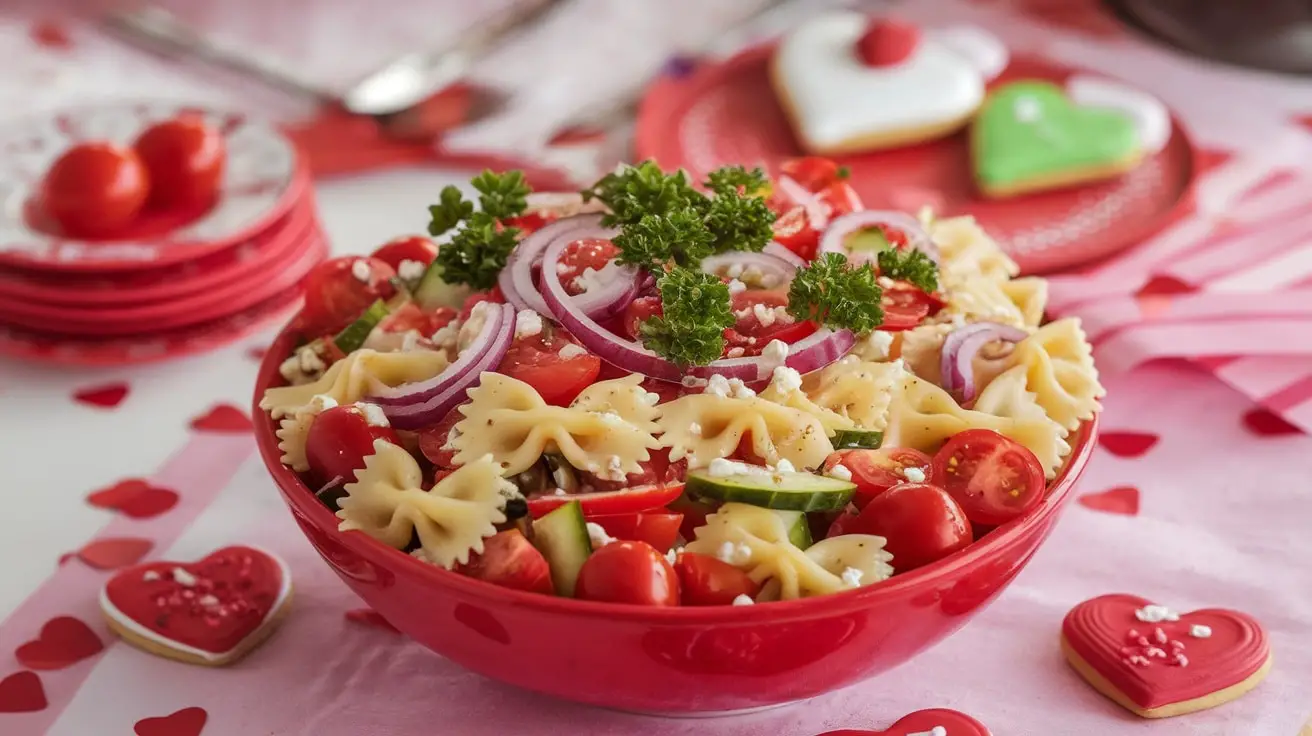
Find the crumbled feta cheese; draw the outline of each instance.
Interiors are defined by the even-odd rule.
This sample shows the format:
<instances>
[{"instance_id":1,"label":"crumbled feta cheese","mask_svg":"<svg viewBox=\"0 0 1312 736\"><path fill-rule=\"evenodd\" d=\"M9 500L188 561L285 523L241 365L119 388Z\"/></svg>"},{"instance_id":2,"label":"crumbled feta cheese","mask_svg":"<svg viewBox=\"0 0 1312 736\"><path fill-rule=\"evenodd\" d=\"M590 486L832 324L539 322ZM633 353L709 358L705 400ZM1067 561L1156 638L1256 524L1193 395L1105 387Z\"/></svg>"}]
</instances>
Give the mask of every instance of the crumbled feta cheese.
<instances>
[{"instance_id":1,"label":"crumbled feta cheese","mask_svg":"<svg viewBox=\"0 0 1312 736\"><path fill-rule=\"evenodd\" d=\"M704 391L704 393L722 397L729 397L731 390L728 380L723 375L717 374L713 374L707 381Z\"/></svg>"},{"instance_id":2,"label":"crumbled feta cheese","mask_svg":"<svg viewBox=\"0 0 1312 736\"><path fill-rule=\"evenodd\" d=\"M558 261L556 267L556 271L558 275L562 275L569 272L571 270L572 266L564 262Z\"/></svg>"},{"instance_id":3,"label":"crumbled feta cheese","mask_svg":"<svg viewBox=\"0 0 1312 736\"><path fill-rule=\"evenodd\" d=\"M582 356L587 354L587 350L580 346L572 343L568 343L562 347L559 353L559 357L566 359Z\"/></svg>"},{"instance_id":4,"label":"crumbled feta cheese","mask_svg":"<svg viewBox=\"0 0 1312 736\"><path fill-rule=\"evenodd\" d=\"M773 308L768 308L763 304L759 302L753 305L752 310L755 317L762 327L769 327L773 325L776 319L776 314Z\"/></svg>"},{"instance_id":5,"label":"crumbled feta cheese","mask_svg":"<svg viewBox=\"0 0 1312 736\"><path fill-rule=\"evenodd\" d=\"M752 552L750 547L745 544L741 543L735 545L733 542L725 541L719 548L716 553L716 557L727 564L738 566L743 565L750 561L752 557Z\"/></svg>"},{"instance_id":6,"label":"crumbled feta cheese","mask_svg":"<svg viewBox=\"0 0 1312 736\"><path fill-rule=\"evenodd\" d=\"M148 582L158 581L162 578L157 571L149 570L144 573L142 577L143 581Z\"/></svg>"},{"instance_id":7,"label":"crumbled feta cheese","mask_svg":"<svg viewBox=\"0 0 1312 736\"><path fill-rule=\"evenodd\" d=\"M735 347L730 349L726 353L726 357L731 359L736 358L742 358L745 354L745 349L741 347Z\"/></svg>"},{"instance_id":8,"label":"crumbled feta cheese","mask_svg":"<svg viewBox=\"0 0 1312 736\"><path fill-rule=\"evenodd\" d=\"M741 263L736 263L729 266L729 267L726 271L726 275L733 279L737 279L744 275L744 267Z\"/></svg>"},{"instance_id":9,"label":"crumbled feta cheese","mask_svg":"<svg viewBox=\"0 0 1312 736\"><path fill-rule=\"evenodd\" d=\"M890 278L883 276L877 278L878 285L883 289L890 289L895 286L895 282Z\"/></svg>"},{"instance_id":10,"label":"crumbled feta cheese","mask_svg":"<svg viewBox=\"0 0 1312 736\"><path fill-rule=\"evenodd\" d=\"M202 606L211 607L220 605L220 599L211 594L206 594L201 596L197 599L197 603Z\"/></svg>"},{"instance_id":11,"label":"crumbled feta cheese","mask_svg":"<svg viewBox=\"0 0 1312 736\"><path fill-rule=\"evenodd\" d=\"M404 259L398 264L397 273L400 278L407 281L415 281L421 278L426 270L426 265L420 261L408 259Z\"/></svg>"},{"instance_id":12,"label":"crumbled feta cheese","mask_svg":"<svg viewBox=\"0 0 1312 736\"><path fill-rule=\"evenodd\" d=\"M906 479L913 483L923 483L926 479L926 475L923 469L916 467L907 467L903 469L903 474Z\"/></svg>"},{"instance_id":13,"label":"crumbled feta cheese","mask_svg":"<svg viewBox=\"0 0 1312 736\"><path fill-rule=\"evenodd\" d=\"M369 426L380 427L389 427L390 423L384 411L381 406L375 404L364 402L357 402L356 406L360 411Z\"/></svg>"},{"instance_id":14,"label":"crumbled feta cheese","mask_svg":"<svg viewBox=\"0 0 1312 736\"><path fill-rule=\"evenodd\" d=\"M760 279L760 286L768 289L773 288L779 284L781 280L778 275L772 273L763 275Z\"/></svg>"},{"instance_id":15,"label":"crumbled feta cheese","mask_svg":"<svg viewBox=\"0 0 1312 736\"><path fill-rule=\"evenodd\" d=\"M1211 637L1213 632L1209 626L1200 624L1195 624L1191 626L1190 635L1195 638L1205 639Z\"/></svg>"},{"instance_id":16,"label":"crumbled feta cheese","mask_svg":"<svg viewBox=\"0 0 1312 736\"><path fill-rule=\"evenodd\" d=\"M671 548L666 552L665 556L667 561L672 565L676 564L678 557L678 552L679 550L675 548Z\"/></svg>"},{"instance_id":17,"label":"crumbled feta cheese","mask_svg":"<svg viewBox=\"0 0 1312 736\"><path fill-rule=\"evenodd\" d=\"M605 529L598 524L588 521L586 525L592 548L595 550L617 540L609 536Z\"/></svg>"},{"instance_id":18,"label":"crumbled feta cheese","mask_svg":"<svg viewBox=\"0 0 1312 736\"><path fill-rule=\"evenodd\" d=\"M500 305L485 301L475 305L468 318L459 328L457 336L457 351L463 351L472 344L482 330L493 312L500 309Z\"/></svg>"},{"instance_id":19,"label":"crumbled feta cheese","mask_svg":"<svg viewBox=\"0 0 1312 736\"><path fill-rule=\"evenodd\" d=\"M801 375L797 370L784 366L776 366L772 374L772 386L775 390L784 395L789 395L801 389L802 383Z\"/></svg>"},{"instance_id":20,"label":"crumbled feta cheese","mask_svg":"<svg viewBox=\"0 0 1312 736\"><path fill-rule=\"evenodd\" d=\"M280 373L289 383L296 384L318 377L327 367L320 356L316 351L316 347L313 343L302 347L280 365Z\"/></svg>"},{"instance_id":21,"label":"crumbled feta cheese","mask_svg":"<svg viewBox=\"0 0 1312 736\"><path fill-rule=\"evenodd\" d=\"M652 392L645 392L642 398L643 402L650 406L658 405L660 398L659 394Z\"/></svg>"},{"instance_id":22,"label":"crumbled feta cheese","mask_svg":"<svg viewBox=\"0 0 1312 736\"><path fill-rule=\"evenodd\" d=\"M542 333L544 326L542 318L535 310L529 309L525 309L518 312L516 317L515 332L515 338L520 339L540 334Z\"/></svg>"},{"instance_id":23,"label":"crumbled feta cheese","mask_svg":"<svg viewBox=\"0 0 1312 736\"><path fill-rule=\"evenodd\" d=\"M760 355L768 364L783 365L789 353L789 346L785 343L777 339L770 341Z\"/></svg>"},{"instance_id":24,"label":"crumbled feta cheese","mask_svg":"<svg viewBox=\"0 0 1312 736\"><path fill-rule=\"evenodd\" d=\"M732 605L737 606L754 605L755 601L749 596L745 594L740 594L732 600Z\"/></svg>"},{"instance_id":25,"label":"crumbled feta cheese","mask_svg":"<svg viewBox=\"0 0 1312 736\"><path fill-rule=\"evenodd\" d=\"M430 340L436 347L444 349L452 347L456 344L458 336L458 326L453 322L445 325L434 332L430 338Z\"/></svg>"},{"instance_id":26,"label":"crumbled feta cheese","mask_svg":"<svg viewBox=\"0 0 1312 736\"><path fill-rule=\"evenodd\" d=\"M786 458L780 458L776 465L774 467L774 471L778 473L792 473L796 472L795 466Z\"/></svg>"},{"instance_id":27,"label":"crumbled feta cheese","mask_svg":"<svg viewBox=\"0 0 1312 736\"><path fill-rule=\"evenodd\" d=\"M353 262L351 268L351 273L354 278L363 283L369 283L372 277L372 269L367 260L360 259Z\"/></svg>"},{"instance_id":28,"label":"crumbled feta cheese","mask_svg":"<svg viewBox=\"0 0 1312 736\"><path fill-rule=\"evenodd\" d=\"M733 398L740 399L748 399L756 397L756 393L751 389L740 379L735 378L727 380L732 393Z\"/></svg>"},{"instance_id":29,"label":"crumbled feta cheese","mask_svg":"<svg viewBox=\"0 0 1312 736\"><path fill-rule=\"evenodd\" d=\"M756 283L760 283L764 273L759 266L753 264L746 267L742 274L742 278L745 282Z\"/></svg>"},{"instance_id":30,"label":"crumbled feta cheese","mask_svg":"<svg viewBox=\"0 0 1312 736\"><path fill-rule=\"evenodd\" d=\"M873 329L858 349L862 356L871 361L882 362L888 359L894 338L892 333Z\"/></svg>"},{"instance_id":31,"label":"crumbled feta cheese","mask_svg":"<svg viewBox=\"0 0 1312 736\"><path fill-rule=\"evenodd\" d=\"M606 470L607 476L612 480L622 480L627 476L623 469L621 458L615 454L608 457Z\"/></svg>"},{"instance_id":32,"label":"crumbled feta cheese","mask_svg":"<svg viewBox=\"0 0 1312 736\"><path fill-rule=\"evenodd\" d=\"M745 307L742 309L733 311L735 318L739 320L744 319L752 315L752 307Z\"/></svg>"},{"instance_id":33,"label":"crumbled feta cheese","mask_svg":"<svg viewBox=\"0 0 1312 736\"><path fill-rule=\"evenodd\" d=\"M587 266L582 273L574 280L573 285L582 292L591 292L602 288L605 284L605 279L601 277L601 271Z\"/></svg>"},{"instance_id":34,"label":"crumbled feta cheese","mask_svg":"<svg viewBox=\"0 0 1312 736\"><path fill-rule=\"evenodd\" d=\"M704 387L708 385L708 380L698 377L689 375L685 375L680 380L681 385L687 388L693 388Z\"/></svg>"},{"instance_id":35,"label":"crumbled feta cheese","mask_svg":"<svg viewBox=\"0 0 1312 736\"><path fill-rule=\"evenodd\" d=\"M862 570L852 567L847 567L842 571L841 578L843 583L850 587L859 587L863 574Z\"/></svg>"},{"instance_id":36,"label":"crumbled feta cheese","mask_svg":"<svg viewBox=\"0 0 1312 736\"><path fill-rule=\"evenodd\" d=\"M845 481L851 481L852 477L851 471L845 466L841 464L837 464L826 471L826 475L833 478Z\"/></svg>"},{"instance_id":37,"label":"crumbled feta cheese","mask_svg":"<svg viewBox=\"0 0 1312 736\"><path fill-rule=\"evenodd\" d=\"M194 587L198 581L195 576L186 570L180 567L174 567L171 571L171 575L173 580L184 587Z\"/></svg>"},{"instance_id":38,"label":"crumbled feta cheese","mask_svg":"<svg viewBox=\"0 0 1312 736\"><path fill-rule=\"evenodd\" d=\"M554 495L559 496L564 496L568 494L563 488L556 488L554 491Z\"/></svg>"},{"instance_id":39,"label":"crumbled feta cheese","mask_svg":"<svg viewBox=\"0 0 1312 736\"><path fill-rule=\"evenodd\" d=\"M691 422L688 428L688 432L693 436L700 436L702 432L702 428L700 424L696 422Z\"/></svg>"},{"instance_id":40,"label":"crumbled feta cheese","mask_svg":"<svg viewBox=\"0 0 1312 736\"><path fill-rule=\"evenodd\" d=\"M318 394L311 397L302 411L307 411L312 412L316 415L324 411L337 407L339 403L331 396Z\"/></svg>"},{"instance_id":41,"label":"crumbled feta cheese","mask_svg":"<svg viewBox=\"0 0 1312 736\"><path fill-rule=\"evenodd\" d=\"M716 458L711 461L706 472L712 477L727 477L735 475L765 475L770 472L766 469L761 467L723 458Z\"/></svg>"},{"instance_id":42,"label":"crumbled feta cheese","mask_svg":"<svg viewBox=\"0 0 1312 736\"><path fill-rule=\"evenodd\" d=\"M729 291L731 295L740 293L746 290L747 286L741 281L733 277L727 284Z\"/></svg>"}]
</instances>

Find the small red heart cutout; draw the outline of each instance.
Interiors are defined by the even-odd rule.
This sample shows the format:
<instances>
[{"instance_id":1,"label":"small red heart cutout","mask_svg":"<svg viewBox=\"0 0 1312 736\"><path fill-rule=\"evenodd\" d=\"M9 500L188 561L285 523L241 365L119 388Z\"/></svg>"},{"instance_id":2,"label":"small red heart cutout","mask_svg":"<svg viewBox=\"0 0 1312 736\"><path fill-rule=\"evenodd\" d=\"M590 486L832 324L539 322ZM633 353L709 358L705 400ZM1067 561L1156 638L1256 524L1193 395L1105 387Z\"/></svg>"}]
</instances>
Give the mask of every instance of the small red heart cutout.
<instances>
[{"instance_id":1,"label":"small red heart cutout","mask_svg":"<svg viewBox=\"0 0 1312 736\"><path fill-rule=\"evenodd\" d=\"M207 722L208 716L207 711L199 707L189 707L177 711L167 716L147 718L137 721L134 727L134 731L137 736L199 736Z\"/></svg>"},{"instance_id":2,"label":"small red heart cutout","mask_svg":"<svg viewBox=\"0 0 1312 736\"><path fill-rule=\"evenodd\" d=\"M96 540L83 547L77 554L84 563L94 568L102 570L112 570L138 563L153 547L153 541L142 538L111 538Z\"/></svg>"},{"instance_id":3,"label":"small red heart cutout","mask_svg":"<svg viewBox=\"0 0 1312 736\"><path fill-rule=\"evenodd\" d=\"M887 729L880 731L846 729L827 732L819 736L992 736L991 731L979 721L958 711L949 709L926 709L906 715Z\"/></svg>"},{"instance_id":4,"label":"small red heart cutout","mask_svg":"<svg viewBox=\"0 0 1312 736\"><path fill-rule=\"evenodd\" d=\"M372 609L368 608L361 608L346 611L344 616L347 621L363 625L375 627L395 633L401 633L394 626L378 613Z\"/></svg>"},{"instance_id":5,"label":"small red heart cutout","mask_svg":"<svg viewBox=\"0 0 1312 736\"><path fill-rule=\"evenodd\" d=\"M246 349L246 356L258 362L262 362L268 350L269 346L262 346L253 346Z\"/></svg>"},{"instance_id":6,"label":"small red heart cutout","mask_svg":"<svg viewBox=\"0 0 1312 736\"><path fill-rule=\"evenodd\" d=\"M911 56L920 43L920 29L913 24L890 18L879 18L872 21L865 32L858 41L857 52L862 61L870 67L884 67L899 64Z\"/></svg>"},{"instance_id":7,"label":"small red heart cutout","mask_svg":"<svg viewBox=\"0 0 1312 736\"><path fill-rule=\"evenodd\" d=\"M1158 435L1152 433L1129 431L1103 431L1099 437L1099 444L1106 450L1117 457L1132 458L1141 457L1157 444L1160 438Z\"/></svg>"},{"instance_id":8,"label":"small red heart cutout","mask_svg":"<svg viewBox=\"0 0 1312 736\"><path fill-rule=\"evenodd\" d=\"M33 672L24 670L12 674L0 681L0 713L14 713L35 712L44 710L48 704L39 676Z\"/></svg>"},{"instance_id":9,"label":"small red heart cutout","mask_svg":"<svg viewBox=\"0 0 1312 736\"><path fill-rule=\"evenodd\" d=\"M139 519L153 517L170 510L179 500L178 494L172 490L155 486L142 479L126 479L106 488L95 491L88 495L88 502L97 507L116 510L130 517Z\"/></svg>"},{"instance_id":10,"label":"small red heart cutout","mask_svg":"<svg viewBox=\"0 0 1312 736\"><path fill-rule=\"evenodd\" d=\"M1243 424L1254 434L1265 437L1301 434L1302 430L1275 413L1263 407L1259 407L1246 412L1242 418Z\"/></svg>"},{"instance_id":11,"label":"small red heart cutout","mask_svg":"<svg viewBox=\"0 0 1312 736\"><path fill-rule=\"evenodd\" d=\"M217 404L203 414L193 418L190 424L191 428L199 431L229 433L240 433L252 431L253 426L248 416L238 408L229 404Z\"/></svg>"},{"instance_id":12,"label":"small red heart cutout","mask_svg":"<svg viewBox=\"0 0 1312 736\"><path fill-rule=\"evenodd\" d=\"M15 656L22 665L33 670L56 670L64 668L95 655L103 650L103 644L93 630L79 619L67 616L62 616L50 620L43 626L37 639L24 643L16 649Z\"/></svg>"},{"instance_id":13,"label":"small red heart cutout","mask_svg":"<svg viewBox=\"0 0 1312 736\"><path fill-rule=\"evenodd\" d=\"M1168 297L1194 292L1194 287L1180 280L1170 276L1157 275L1153 277L1135 293L1136 298L1143 299L1153 297Z\"/></svg>"},{"instance_id":14,"label":"small red heart cutout","mask_svg":"<svg viewBox=\"0 0 1312 736\"><path fill-rule=\"evenodd\" d=\"M1140 491L1134 486L1122 486L1103 491L1081 495L1078 500L1081 505L1094 510L1111 513L1133 516L1138 514L1140 506Z\"/></svg>"},{"instance_id":15,"label":"small red heart cutout","mask_svg":"<svg viewBox=\"0 0 1312 736\"><path fill-rule=\"evenodd\" d=\"M83 404L104 408L115 408L125 399L129 392L129 385L125 382L116 382L107 384L92 386L75 391L73 395L74 400Z\"/></svg>"}]
</instances>

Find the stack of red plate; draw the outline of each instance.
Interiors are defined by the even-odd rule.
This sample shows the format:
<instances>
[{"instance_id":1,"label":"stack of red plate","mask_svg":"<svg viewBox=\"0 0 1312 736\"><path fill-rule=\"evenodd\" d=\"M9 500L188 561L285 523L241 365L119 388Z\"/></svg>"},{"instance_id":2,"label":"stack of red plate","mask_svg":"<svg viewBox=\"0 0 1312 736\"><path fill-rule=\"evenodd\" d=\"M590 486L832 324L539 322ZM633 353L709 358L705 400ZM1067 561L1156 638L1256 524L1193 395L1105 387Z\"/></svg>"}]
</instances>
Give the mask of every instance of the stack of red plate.
<instances>
[{"instance_id":1,"label":"stack of red plate","mask_svg":"<svg viewBox=\"0 0 1312 736\"><path fill-rule=\"evenodd\" d=\"M149 361L204 351L231 342L286 314L299 303L299 282L328 252L317 218L308 174L293 145L275 127L229 111L164 103L118 103L63 111L0 125L0 293L0 354L67 363L107 365ZM50 165L72 145L95 140L127 145L150 124L184 115L200 115L224 135L227 154L218 199L201 213L145 212L112 239L96 241L71 239L42 224L39 188Z\"/></svg>"}]
</instances>

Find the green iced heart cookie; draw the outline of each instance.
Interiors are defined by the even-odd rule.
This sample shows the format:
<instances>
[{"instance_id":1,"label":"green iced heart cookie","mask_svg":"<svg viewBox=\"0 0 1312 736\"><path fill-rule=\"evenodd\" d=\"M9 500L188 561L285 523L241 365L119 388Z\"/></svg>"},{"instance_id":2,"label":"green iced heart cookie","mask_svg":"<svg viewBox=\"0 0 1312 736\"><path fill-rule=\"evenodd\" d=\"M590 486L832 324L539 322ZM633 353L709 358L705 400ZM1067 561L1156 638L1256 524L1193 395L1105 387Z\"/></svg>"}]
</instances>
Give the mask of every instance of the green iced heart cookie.
<instances>
[{"instance_id":1,"label":"green iced heart cookie","mask_svg":"<svg viewBox=\"0 0 1312 736\"><path fill-rule=\"evenodd\" d=\"M1046 81L1027 80L1007 84L992 91L974 121L971 140L972 158L976 181L986 194L998 196L1050 188L1114 176L1134 166L1142 153L1139 138L1131 118L1113 110L1078 106L1071 101L1060 86Z\"/></svg>"}]
</instances>

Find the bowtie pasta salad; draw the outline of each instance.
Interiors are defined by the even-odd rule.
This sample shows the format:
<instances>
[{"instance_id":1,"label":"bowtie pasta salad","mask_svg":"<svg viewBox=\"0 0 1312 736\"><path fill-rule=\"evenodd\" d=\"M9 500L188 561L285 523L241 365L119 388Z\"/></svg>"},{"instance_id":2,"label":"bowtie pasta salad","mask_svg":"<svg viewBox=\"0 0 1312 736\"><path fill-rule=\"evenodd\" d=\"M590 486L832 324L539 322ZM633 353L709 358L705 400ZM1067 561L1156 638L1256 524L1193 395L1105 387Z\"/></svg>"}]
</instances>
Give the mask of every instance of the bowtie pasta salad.
<instances>
[{"instance_id":1,"label":"bowtie pasta salad","mask_svg":"<svg viewBox=\"0 0 1312 736\"><path fill-rule=\"evenodd\" d=\"M294 326L303 343L280 366L286 384L266 390L261 405L276 422L282 458L338 514L341 530L360 532L419 560L498 585L550 595L650 606L743 605L821 595L871 585L953 554L1038 505L1069 453L1068 436L1098 411L1103 390L1077 320L1043 321L1046 282L1026 276L971 219L866 210L835 163L806 157L786 163L777 177L727 166L700 183L649 162L621 168L579 194L532 193L519 172L485 172L471 182L476 202L450 185L431 208L430 235L393 239L369 257L344 257L322 264L307 280L306 305Z\"/></svg>"}]
</instances>

